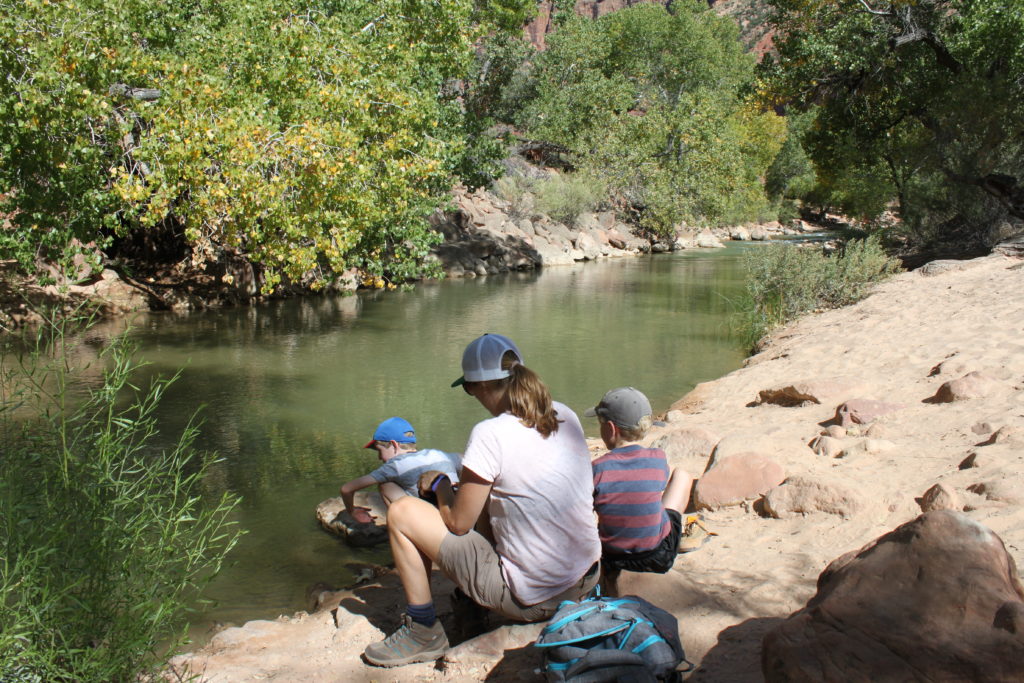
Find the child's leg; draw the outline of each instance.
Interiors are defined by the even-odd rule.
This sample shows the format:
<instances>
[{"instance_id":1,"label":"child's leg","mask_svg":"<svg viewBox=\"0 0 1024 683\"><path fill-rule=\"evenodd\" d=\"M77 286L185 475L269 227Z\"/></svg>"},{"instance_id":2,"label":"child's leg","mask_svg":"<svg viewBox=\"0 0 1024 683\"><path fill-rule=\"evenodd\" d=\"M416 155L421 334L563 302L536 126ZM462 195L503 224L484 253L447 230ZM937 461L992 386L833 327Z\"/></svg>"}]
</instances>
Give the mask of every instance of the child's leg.
<instances>
[{"instance_id":1,"label":"child's leg","mask_svg":"<svg viewBox=\"0 0 1024 683\"><path fill-rule=\"evenodd\" d=\"M685 513L690 501L690 497L693 479L688 473L680 469L673 469L662 497L663 508L675 510L681 514Z\"/></svg>"},{"instance_id":2,"label":"child's leg","mask_svg":"<svg viewBox=\"0 0 1024 683\"><path fill-rule=\"evenodd\" d=\"M407 495L405 491L399 486L393 482L388 481L379 485L379 490L385 506L388 507L400 498Z\"/></svg>"}]
</instances>

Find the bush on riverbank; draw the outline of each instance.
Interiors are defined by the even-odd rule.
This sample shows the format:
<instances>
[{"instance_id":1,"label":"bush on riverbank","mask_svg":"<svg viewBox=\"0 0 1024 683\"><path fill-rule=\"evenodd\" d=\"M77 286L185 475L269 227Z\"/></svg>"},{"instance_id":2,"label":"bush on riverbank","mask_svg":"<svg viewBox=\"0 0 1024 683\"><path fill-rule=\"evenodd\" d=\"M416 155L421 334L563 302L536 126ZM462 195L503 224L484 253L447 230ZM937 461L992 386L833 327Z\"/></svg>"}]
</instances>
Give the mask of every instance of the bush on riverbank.
<instances>
[{"instance_id":1,"label":"bush on riverbank","mask_svg":"<svg viewBox=\"0 0 1024 683\"><path fill-rule=\"evenodd\" d=\"M197 426L191 424L168 450L159 451L152 443L158 432L153 413L171 380L158 379L146 390L132 385L131 347L122 339L115 340L107 351L108 366L97 385L78 397L84 378L71 371L62 328L44 327L29 351L17 351L10 343L0 357L0 440L5 446L0 463L0 681L127 681L163 662L157 648L179 643L186 600L219 566L240 532L227 520L238 499L228 494L211 501L201 499L204 477L214 460L192 448Z\"/></svg>"},{"instance_id":2,"label":"bush on riverbank","mask_svg":"<svg viewBox=\"0 0 1024 683\"><path fill-rule=\"evenodd\" d=\"M855 303L867 295L872 284L883 280L900 270L898 260L886 254L875 236L849 241L840 253L828 255L816 250L797 248L791 245L777 244L749 251L745 256L746 296L740 315L740 327L744 338L751 346L774 329L812 311L835 308Z\"/></svg>"}]
</instances>

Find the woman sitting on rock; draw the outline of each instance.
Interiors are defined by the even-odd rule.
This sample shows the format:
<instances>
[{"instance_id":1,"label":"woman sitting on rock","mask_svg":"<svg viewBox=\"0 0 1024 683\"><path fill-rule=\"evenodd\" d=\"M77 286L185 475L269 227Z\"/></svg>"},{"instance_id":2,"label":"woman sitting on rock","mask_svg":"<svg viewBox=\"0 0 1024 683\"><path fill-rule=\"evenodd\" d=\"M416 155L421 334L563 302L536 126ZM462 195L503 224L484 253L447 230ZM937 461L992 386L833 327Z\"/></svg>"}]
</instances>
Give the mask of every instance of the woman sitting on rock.
<instances>
[{"instance_id":1,"label":"woman sitting on rock","mask_svg":"<svg viewBox=\"0 0 1024 683\"><path fill-rule=\"evenodd\" d=\"M593 514L591 462L579 419L567 406L552 401L547 387L522 362L521 355L511 339L488 333L471 342L462 356L463 375L451 386L461 386L494 416L474 426L464 454L462 480L456 493L446 475L426 472L421 479L421 490L436 493L439 508L410 495L397 500L387 512L390 544L408 603L403 625L391 636L365 648L366 661L379 666L396 666L439 658L448 647L447 635L436 617L429 582L433 562L473 601L508 618L528 622L548 619L563 600L579 600L597 584L600 544ZM491 525L491 538L474 529L485 509Z\"/></svg>"}]
</instances>

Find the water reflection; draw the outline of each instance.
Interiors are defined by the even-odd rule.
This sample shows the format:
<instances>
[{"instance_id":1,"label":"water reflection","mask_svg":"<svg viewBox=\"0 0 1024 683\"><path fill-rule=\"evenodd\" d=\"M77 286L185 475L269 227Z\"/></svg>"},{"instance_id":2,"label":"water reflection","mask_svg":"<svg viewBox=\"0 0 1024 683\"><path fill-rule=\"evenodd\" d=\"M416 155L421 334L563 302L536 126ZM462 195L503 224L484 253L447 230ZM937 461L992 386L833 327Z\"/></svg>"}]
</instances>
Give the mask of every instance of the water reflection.
<instances>
[{"instance_id":1,"label":"water reflection","mask_svg":"<svg viewBox=\"0 0 1024 683\"><path fill-rule=\"evenodd\" d=\"M463 345L482 332L501 332L516 340L528 364L549 384L555 397L581 412L612 386L631 384L648 393L655 410L662 410L696 384L737 368L744 355L730 335L728 316L741 287L737 247L720 252L633 259L555 268L543 272L425 284L412 291L343 298L311 298L184 316L153 314L137 318L131 331L152 374L169 375L184 367L161 407L161 426L166 439L177 433L201 405L204 424L200 445L223 456L207 484L212 493L228 488L245 496L238 520L250 531L233 557L235 563L212 586L210 595L219 602L203 617L236 622L301 609L305 586L318 580L342 585L352 579L344 561L388 561L388 551L350 551L317 529L312 514L317 502L336 493L340 484L375 467L374 453L360 449L377 423L386 416L403 415L415 425L421 444L461 452L471 426L486 416L476 402L448 385L458 374ZM596 435L596 423L586 425Z\"/></svg>"}]
</instances>

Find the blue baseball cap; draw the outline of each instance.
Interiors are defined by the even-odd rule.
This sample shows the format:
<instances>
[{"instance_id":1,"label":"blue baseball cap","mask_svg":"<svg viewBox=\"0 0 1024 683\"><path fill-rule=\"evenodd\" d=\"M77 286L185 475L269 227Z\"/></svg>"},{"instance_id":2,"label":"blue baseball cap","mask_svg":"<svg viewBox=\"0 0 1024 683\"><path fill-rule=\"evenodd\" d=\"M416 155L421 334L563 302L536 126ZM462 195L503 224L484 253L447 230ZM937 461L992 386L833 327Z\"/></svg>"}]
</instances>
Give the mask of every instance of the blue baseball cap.
<instances>
[{"instance_id":1,"label":"blue baseball cap","mask_svg":"<svg viewBox=\"0 0 1024 683\"><path fill-rule=\"evenodd\" d=\"M363 448L373 448L376 441L383 441L387 442L394 441L400 443L415 443L416 439L415 432L411 424L406 420L400 417L396 416L383 421L376 429L371 440Z\"/></svg>"}]
</instances>

